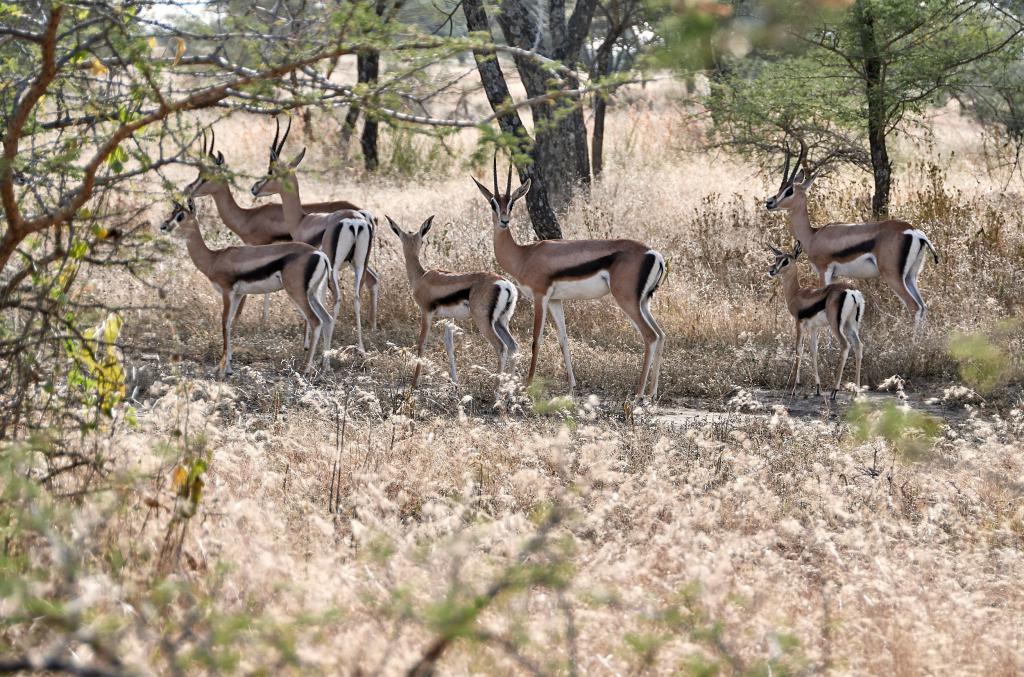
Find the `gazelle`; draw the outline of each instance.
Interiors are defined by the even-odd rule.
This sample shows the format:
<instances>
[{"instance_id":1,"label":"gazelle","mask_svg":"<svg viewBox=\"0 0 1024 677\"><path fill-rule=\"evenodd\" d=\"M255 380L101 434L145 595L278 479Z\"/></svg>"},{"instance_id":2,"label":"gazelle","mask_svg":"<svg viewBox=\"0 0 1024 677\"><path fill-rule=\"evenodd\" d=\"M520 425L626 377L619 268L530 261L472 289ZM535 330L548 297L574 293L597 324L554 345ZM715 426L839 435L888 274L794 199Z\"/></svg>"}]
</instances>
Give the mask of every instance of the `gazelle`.
<instances>
[{"instance_id":1,"label":"gazelle","mask_svg":"<svg viewBox=\"0 0 1024 677\"><path fill-rule=\"evenodd\" d=\"M234 246L211 251L203 240L193 198L189 198L185 206L175 202L172 215L160 225L163 232L169 233L177 227L185 235L189 255L195 265L222 296L223 305L222 316L223 350L219 371L221 376L232 374L232 349L231 336L234 319L243 306L246 295L268 293L284 289L306 322L304 347L307 352L304 368L305 374L311 370L317 345L323 333L325 351L330 349L334 319L322 304L325 287L330 284L333 293L338 293L327 255L307 244L292 242L255 246Z\"/></svg>"},{"instance_id":2,"label":"gazelle","mask_svg":"<svg viewBox=\"0 0 1024 677\"><path fill-rule=\"evenodd\" d=\"M493 192L473 178L475 184L488 201L493 213L493 244L497 261L518 284L521 292L534 302L534 317L532 351L527 383L534 378L546 317L549 310L557 328L570 390L576 386L562 305L563 300L601 298L610 293L641 334L645 345L643 364L636 393L638 398L646 396L656 398L665 334L651 314L649 301L663 279L666 270L664 258L659 252L638 241L625 239L607 240L544 240L527 244L517 244L508 226L514 203L528 193L532 182L529 178L513 192L511 188L511 163L505 193L499 192L496 155L493 170Z\"/></svg>"},{"instance_id":3,"label":"gazelle","mask_svg":"<svg viewBox=\"0 0 1024 677\"><path fill-rule=\"evenodd\" d=\"M472 318L481 333L498 353L498 374L504 373L508 359L516 354L518 347L509 330L508 325L518 300L518 292L512 283L496 274L488 272L454 273L436 269L426 270L419 260L423 239L430 230L434 215L425 220L416 232L406 233L391 217L385 216L393 232L400 239L411 290L421 313L420 330L417 347L417 358L422 358L433 316L457 319ZM449 360L450 375L453 382L458 383L454 350L454 328L450 323L446 326L444 341ZM418 360L412 377L412 388L416 387L422 363Z\"/></svg>"},{"instance_id":4,"label":"gazelle","mask_svg":"<svg viewBox=\"0 0 1024 677\"><path fill-rule=\"evenodd\" d=\"M784 210L788 212L789 231L799 241L820 278L821 286L829 285L836 276L864 279L879 277L893 290L915 316L915 333L926 314L926 305L917 288L917 280L928 249L937 265L939 259L934 248L924 233L907 222L896 220L849 224L830 224L817 228L811 227L807 207L807 193L816 178L816 173L806 168L807 148L801 140L801 150L793 174L788 174L791 158L787 148L782 181L778 193L766 202L767 211Z\"/></svg>"},{"instance_id":5,"label":"gazelle","mask_svg":"<svg viewBox=\"0 0 1024 677\"><path fill-rule=\"evenodd\" d=\"M794 253L787 253L769 245L776 259L769 269L769 277L781 275L784 294L788 310L796 322L796 353L794 394L800 382L800 368L803 350L803 333L810 332L811 354L816 386L816 394L822 394L818 369L818 330L827 326L841 344L841 353L831 399L835 400L842 383L842 377L851 345L855 347L856 384L859 388L863 347L859 333L865 306L864 298L860 291L844 283L833 283L820 288L800 287L797 260L802 250L801 244L797 242Z\"/></svg>"},{"instance_id":6,"label":"gazelle","mask_svg":"<svg viewBox=\"0 0 1024 677\"><path fill-rule=\"evenodd\" d=\"M305 148L290 162L281 162L280 153L290 130L290 122L283 138L278 141L279 127L270 148L270 157L267 176L256 181L251 188L252 195L258 197L276 194L281 196L284 219L293 239L320 247L329 257L336 280L340 269L350 264L353 268L355 277L353 300L356 323L358 351L365 354L362 335L360 289L372 249L374 237L374 215L364 210L351 210L345 209L327 213L307 213L301 205L299 187L295 170L305 156ZM340 306L340 298L336 298L335 309Z\"/></svg>"},{"instance_id":7,"label":"gazelle","mask_svg":"<svg viewBox=\"0 0 1024 677\"><path fill-rule=\"evenodd\" d=\"M204 131L202 155L205 162L196 179L185 188L184 194L195 197L212 196L221 219L246 245L260 245L291 241L293 237L285 221L282 204L266 204L252 208L241 207L235 200L225 171L225 159L223 153L215 150L215 136L211 129L211 140L208 148ZM376 331L379 294L379 278L375 270L367 266L364 279L365 286L369 289L371 302L370 315L371 328ZM302 209L309 213L332 212L340 210L360 210L357 206L347 201L336 201L303 204ZM264 299L262 320L266 322L269 300L269 294Z\"/></svg>"}]
</instances>

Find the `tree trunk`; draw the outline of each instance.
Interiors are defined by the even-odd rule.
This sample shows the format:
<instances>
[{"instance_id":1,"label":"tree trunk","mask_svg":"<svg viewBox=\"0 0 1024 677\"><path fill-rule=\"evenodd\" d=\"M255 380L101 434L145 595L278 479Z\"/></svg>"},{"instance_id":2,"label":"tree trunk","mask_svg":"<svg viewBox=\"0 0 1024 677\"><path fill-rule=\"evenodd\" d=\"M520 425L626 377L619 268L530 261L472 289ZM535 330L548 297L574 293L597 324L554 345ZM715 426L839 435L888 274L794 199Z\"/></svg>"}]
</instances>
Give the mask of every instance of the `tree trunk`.
<instances>
[{"instance_id":1,"label":"tree trunk","mask_svg":"<svg viewBox=\"0 0 1024 677\"><path fill-rule=\"evenodd\" d=\"M565 97L553 103L541 102L531 105L535 126L534 160L544 181L555 209L561 211L567 207L574 189L578 187L590 188L590 164L586 127L578 97ZM574 65L587 34L597 0L581 0L576 3L572 20L566 25L562 0L551 0L548 18L552 48L544 55L560 60L570 66ZM508 43L525 50L535 50L544 44L544 38L535 13L521 0L503 0L498 22ZM517 55L514 59L528 97L541 97L550 92L550 73L533 60ZM565 88L574 88L578 83L566 81Z\"/></svg>"},{"instance_id":2,"label":"tree trunk","mask_svg":"<svg viewBox=\"0 0 1024 677\"><path fill-rule=\"evenodd\" d=\"M875 219L887 216L890 198L892 165L887 152L886 103L884 76L884 67L880 57L875 30L874 16L864 0L859 0L857 4L857 14L863 58L865 88L868 112L868 137L874 182L874 193L872 199L872 213Z\"/></svg>"},{"instance_id":3,"label":"tree trunk","mask_svg":"<svg viewBox=\"0 0 1024 677\"><path fill-rule=\"evenodd\" d=\"M515 154L520 157L525 155L531 158L530 164L517 163L520 180L532 179L532 187L526 198L527 207L534 230L539 239L560 239L562 235L557 217L548 197L548 189L545 177L540 170L540 161L535 152L535 146L517 111L505 107L513 100L497 58L492 54L474 52L474 57L487 98L492 109L498 116L498 122L503 135L516 140ZM472 32L489 32L487 15L481 0L463 0L463 8L468 30Z\"/></svg>"},{"instance_id":4,"label":"tree trunk","mask_svg":"<svg viewBox=\"0 0 1024 677\"><path fill-rule=\"evenodd\" d=\"M607 96L603 93L597 93L595 97L593 108L594 114L594 126L592 134L591 165L594 178L599 177L603 169L603 148L605 121L607 106ZM611 71L611 48L613 43L606 39L598 49L595 67L598 78L606 77Z\"/></svg>"},{"instance_id":5,"label":"tree trunk","mask_svg":"<svg viewBox=\"0 0 1024 677\"><path fill-rule=\"evenodd\" d=\"M364 115L365 119L361 137L361 146L364 158L364 164L367 171L374 171L379 167L378 150L378 120L371 110L367 110ZM376 50L365 54L360 54L357 58L358 81L362 83L376 83L378 79L380 56Z\"/></svg>"}]
</instances>

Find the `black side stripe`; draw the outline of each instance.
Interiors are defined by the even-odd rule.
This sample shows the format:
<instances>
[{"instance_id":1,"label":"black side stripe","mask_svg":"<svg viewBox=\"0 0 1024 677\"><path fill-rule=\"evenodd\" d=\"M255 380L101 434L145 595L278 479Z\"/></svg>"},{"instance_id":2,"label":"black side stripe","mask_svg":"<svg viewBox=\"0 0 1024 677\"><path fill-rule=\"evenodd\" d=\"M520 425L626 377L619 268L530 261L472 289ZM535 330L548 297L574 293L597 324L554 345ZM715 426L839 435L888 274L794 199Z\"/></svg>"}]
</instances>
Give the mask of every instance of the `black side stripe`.
<instances>
[{"instance_id":1,"label":"black side stripe","mask_svg":"<svg viewBox=\"0 0 1024 677\"><path fill-rule=\"evenodd\" d=\"M442 306L446 306L457 305L463 302L468 302L470 294L470 287L466 287L446 296L431 302L428 310L433 311Z\"/></svg>"},{"instance_id":2,"label":"black side stripe","mask_svg":"<svg viewBox=\"0 0 1024 677\"><path fill-rule=\"evenodd\" d=\"M906 266L914 239L913 235L905 234L900 259L899 270L902 277L907 270Z\"/></svg>"},{"instance_id":3,"label":"black side stripe","mask_svg":"<svg viewBox=\"0 0 1024 677\"><path fill-rule=\"evenodd\" d=\"M273 243L288 242L292 241L292 237L287 234L282 235L277 235L271 238L271 242Z\"/></svg>"},{"instance_id":4,"label":"black side stripe","mask_svg":"<svg viewBox=\"0 0 1024 677\"><path fill-rule=\"evenodd\" d=\"M252 282L265 280L282 271L285 266L299 254L293 253L282 256L256 268L240 273L235 280L237 282Z\"/></svg>"},{"instance_id":5,"label":"black side stripe","mask_svg":"<svg viewBox=\"0 0 1024 677\"><path fill-rule=\"evenodd\" d=\"M804 320L813 317L825 310L827 297L824 297L814 304L806 308L799 310L797 316L798 320Z\"/></svg>"},{"instance_id":6,"label":"black side stripe","mask_svg":"<svg viewBox=\"0 0 1024 677\"><path fill-rule=\"evenodd\" d=\"M323 240L326 230L326 228L316 233L307 240L306 239L306 243L314 247L319 248Z\"/></svg>"},{"instance_id":7,"label":"black side stripe","mask_svg":"<svg viewBox=\"0 0 1024 677\"><path fill-rule=\"evenodd\" d=\"M875 239L869 239L851 246L834 254L834 258L839 259L844 259L853 257L857 255L870 252L874 249L876 241Z\"/></svg>"},{"instance_id":8,"label":"black side stripe","mask_svg":"<svg viewBox=\"0 0 1024 677\"><path fill-rule=\"evenodd\" d=\"M618 257L618 253L613 253L603 257L558 271L551 276L552 281L563 279L582 278L589 277L599 271L609 269Z\"/></svg>"}]
</instances>

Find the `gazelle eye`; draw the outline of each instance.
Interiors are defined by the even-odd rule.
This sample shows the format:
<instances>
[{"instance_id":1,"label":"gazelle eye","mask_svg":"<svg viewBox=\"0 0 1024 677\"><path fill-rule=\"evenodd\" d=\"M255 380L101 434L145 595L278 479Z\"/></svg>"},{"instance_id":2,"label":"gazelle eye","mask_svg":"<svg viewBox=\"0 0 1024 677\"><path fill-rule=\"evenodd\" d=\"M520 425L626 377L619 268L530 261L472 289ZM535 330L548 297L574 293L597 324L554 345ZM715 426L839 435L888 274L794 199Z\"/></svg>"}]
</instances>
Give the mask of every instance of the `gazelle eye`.
<instances>
[{"instance_id":1,"label":"gazelle eye","mask_svg":"<svg viewBox=\"0 0 1024 677\"><path fill-rule=\"evenodd\" d=\"M175 221L179 222L183 221L184 217L185 216L183 212L179 212L175 218Z\"/></svg>"},{"instance_id":2,"label":"gazelle eye","mask_svg":"<svg viewBox=\"0 0 1024 677\"><path fill-rule=\"evenodd\" d=\"M792 195L794 191L794 189L791 185L786 191L784 194L785 197L788 197Z\"/></svg>"}]
</instances>

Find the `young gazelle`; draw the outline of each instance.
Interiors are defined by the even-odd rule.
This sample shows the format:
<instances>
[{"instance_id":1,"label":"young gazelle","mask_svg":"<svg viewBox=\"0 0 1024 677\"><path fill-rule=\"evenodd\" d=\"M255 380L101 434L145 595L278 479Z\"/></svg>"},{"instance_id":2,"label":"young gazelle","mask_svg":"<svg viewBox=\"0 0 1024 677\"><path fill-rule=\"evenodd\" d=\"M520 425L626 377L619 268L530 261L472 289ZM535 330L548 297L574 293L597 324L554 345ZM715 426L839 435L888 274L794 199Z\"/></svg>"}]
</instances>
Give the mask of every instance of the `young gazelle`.
<instances>
[{"instance_id":1,"label":"young gazelle","mask_svg":"<svg viewBox=\"0 0 1024 677\"><path fill-rule=\"evenodd\" d=\"M831 224L816 228L811 227L807 207L807 194L817 175L806 168L807 147L801 141L801 151L793 174L789 176L790 156L787 151L780 190L765 203L768 211L784 210L788 212L789 231L799 241L820 278L821 286L831 283L835 276L865 279L879 277L893 290L915 316L915 331L919 328L926 312L926 305L917 288L917 281L927 250L938 264L938 257L932 245L924 233L907 222L896 220L850 224Z\"/></svg>"},{"instance_id":2,"label":"young gazelle","mask_svg":"<svg viewBox=\"0 0 1024 677\"><path fill-rule=\"evenodd\" d=\"M769 270L769 276L774 277L781 274L784 294L788 309L796 323L796 353L794 393L800 382L800 367L803 349L803 333L810 333L811 355L816 385L816 394L821 394L817 357L818 345L818 330L827 326L842 346L835 383L831 398L836 399L837 393L842 384L842 377L851 344L855 347L856 383L859 388L863 345L859 333L865 305L863 295L851 286L841 283L834 283L819 288L801 287L796 262L802 250L799 241L792 255L769 245L776 258Z\"/></svg>"},{"instance_id":3,"label":"young gazelle","mask_svg":"<svg viewBox=\"0 0 1024 677\"><path fill-rule=\"evenodd\" d=\"M534 378L546 317L549 310L557 328L570 390L576 386L567 336L562 301L572 299L598 299L610 294L640 332L645 345L643 364L636 392L638 398L656 398L665 339L665 334L650 313L650 300L662 281L666 270L664 258L659 252L638 241L625 239L607 240L545 240L521 245L514 240L509 227L510 213L516 201L528 193L532 182L529 178L512 193L511 164L505 192L499 192L496 159L493 168L493 192L472 178L493 211L493 245L498 263L518 284L522 293L534 301L534 316L532 352L527 382Z\"/></svg>"},{"instance_id":4,"label":"young gazelle","mask_svg":"<svg viewBox=\"0 0 1024 677\"><path fill-rule=\"evenodd\" d=\"M327 254L333 267L333 274L337 280L341 268L352 265L355 276L355 289L360 290L373 245L375 217L365 210L340 210L329 213L306 213L301 204L299 186L295 171L305 154L305 148L289 163L280 160L280 152L287 137L287 130L279 144L277 133L270 147L270 158L267 176L255 182L251 189L252 194L258 197L276 194L281 196L285 222L295 240L318 246ZM360 294L353 293L353 303L356 322L357 344L360 354L365 352L362 335ZM335 312L340 306L340 297L336 297Z\"/></svg>"},{"instance_id":5,"label":"young gazelle","mask_svg":"<svg viewBox=\"0 0 1024 677\"><path fill-rule=\"evenodd\" d=\"M211 141L208 148L204 132L202 153L203 163L196 179L183 190L186 195L194 197L212 196L224 225L234 232L246 245L260 245L291 241L292 235L285 222L282 204L266 204L252 208L241 207L234 199L225 170L225 159L223 153L215 150L215 137L211 129ZM377 329L378 285L379 278L375 271L367 265L363 285L369 289L371 302L370 323L373 330ZM360 210L357 206L347 201L336 201L303 204L302 209L309 213L330 212L349 209ZM269 302L269 294L264 298L263 319L265 323Z\"/></svg>"},{"instance_id":6,"label":"young gazelle","mask_svg":"<svg viewBox=\"0 0 1024 677\"><path fill-rule=\"evenodd\" d=\"M221 376L232 374L231 360L232 354L231 334L235 317L243 306L246 295L268 293L284 289L306 322L304 346L307 353L303 372L310 372L320 337L324 333L324 349L329 351L334 319L322 304L325 287L330 284L333 293L338 293L327 255L308 244L293 242L254 246L233 246L218 250L209 250L202 236L193 199L189 198L186 207L176 202L172 214L160 227L166 234L178 227L185 236L189 255L195 265L222 296L223 306L222 316L223 352L219 372Z\"/></svg>"},{"instance_id":7,"label":"young gazelle","mask_svg":"<svg viewBox=\"0 0 1024 677\"><path fill-rule=\"evenodd\" d=\"M496 274L487 272L455 273L436 269L424 270L419 258L423 239L430 230L434 216L429 216L415 233L405 233L391 217L386 217L391 228L401 241L407 274L414 299L420 308L421 318L416 357L422 358L433 316L457 319L472 318L483 336L491 343L498 355L498 374L504 372L508 359L517 352L518 346L507 327L517 303L518 292L512 283ZM444 340L449 360L450 374L453 382L458 383L454 351L454 329L450 324L446 327ZM416 387L422 364L417 361L412 380L412 388Z\"/></svg>"}]
</instances>

